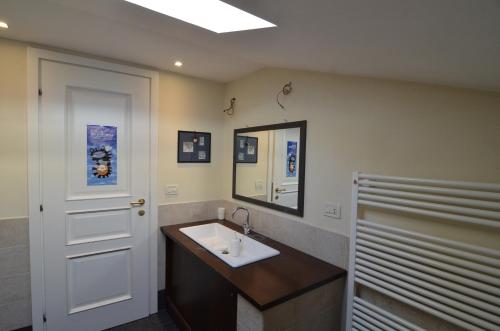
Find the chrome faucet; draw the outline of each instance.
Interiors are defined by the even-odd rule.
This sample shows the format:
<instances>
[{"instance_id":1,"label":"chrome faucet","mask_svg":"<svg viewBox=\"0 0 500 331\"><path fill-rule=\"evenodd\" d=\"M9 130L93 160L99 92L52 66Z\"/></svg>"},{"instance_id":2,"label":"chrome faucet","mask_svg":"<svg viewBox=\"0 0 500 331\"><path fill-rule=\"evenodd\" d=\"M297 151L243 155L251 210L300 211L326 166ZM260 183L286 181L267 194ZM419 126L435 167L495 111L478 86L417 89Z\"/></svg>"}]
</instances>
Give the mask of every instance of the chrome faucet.
<instances>
[{"instance_id":1,"label":"chrome faucet","mask_svg":"<svg viewBox=\"0 0 500 331\"><path fill-rule=\"evenodd\" d=\"M244 234L246 235L250 234L251 230L250 222L249 217L249 212L247 208L242 207L239 207L235 208L232 214L232 220L234 220L234 217L237 212L241 210L246 212L246 217L245 221L242 226L243 228Z\"/></svg>"}]
</instances>

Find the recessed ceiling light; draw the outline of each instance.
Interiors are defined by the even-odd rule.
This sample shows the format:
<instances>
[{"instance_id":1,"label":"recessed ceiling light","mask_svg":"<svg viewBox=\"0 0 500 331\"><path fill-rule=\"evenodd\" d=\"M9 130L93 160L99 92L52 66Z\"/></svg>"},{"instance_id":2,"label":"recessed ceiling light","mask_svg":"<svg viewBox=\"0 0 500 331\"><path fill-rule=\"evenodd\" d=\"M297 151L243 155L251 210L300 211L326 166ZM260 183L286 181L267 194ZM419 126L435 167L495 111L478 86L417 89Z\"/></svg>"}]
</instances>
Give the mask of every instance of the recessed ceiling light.
<instances>
[{"instance_id":1,"label":"recessed ceiling light","mask_svg":"<svg viewBox=\"0 0 500 331\"><path fill-rule=\"evenodd\" d=\"M237 8L219 0L124 0L126 1L160 13L212 31L218 33L274 27L277 26L272 23Z\"/></svg>"},{"instance_id":2,"label":"recessed ceiling light","mask_svg":"<svg viewBox=\"0 0 500 331\"><path fill-rule=\"evenodd\" d=\"M182 67L183 65L184 64L180 61L175 61L174 65L178 67Z\"/></svg>"},{"instance_id":3,"label":"recessed ceiling light","mask_svg":"<svg viewBox=\"0 0 500 331\"><path fill-rule=\"evenodd\" d=\"M0 28L7 29L8 29L8 24L6 22L0 21Z\"/></svg>"}]
</instances>

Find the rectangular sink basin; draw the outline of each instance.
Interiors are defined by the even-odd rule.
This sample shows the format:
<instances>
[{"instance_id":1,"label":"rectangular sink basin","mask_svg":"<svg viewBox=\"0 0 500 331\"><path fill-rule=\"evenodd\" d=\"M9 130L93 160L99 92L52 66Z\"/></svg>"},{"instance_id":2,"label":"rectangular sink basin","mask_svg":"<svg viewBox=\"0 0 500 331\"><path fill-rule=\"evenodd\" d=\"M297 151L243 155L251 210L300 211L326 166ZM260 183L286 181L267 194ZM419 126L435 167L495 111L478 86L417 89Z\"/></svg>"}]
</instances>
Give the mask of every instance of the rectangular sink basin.
<instances>
[{"instance_id":1,"label":"rectangular sink basin","mask_svg":"<svg viewBox=\"0 0 500 331\"><path fill-rule=\"evenodd\" d=\"M277 250L244 235L218 223L209 223L202 225L180 228L180 231L219 258L229 265L235 268L261 260L275 256L281 253ZM230 248L230 240L235 238L235 236L242 239L240 254L236 257L231 256L229 252Z\"/></svg>"}]
</instances>

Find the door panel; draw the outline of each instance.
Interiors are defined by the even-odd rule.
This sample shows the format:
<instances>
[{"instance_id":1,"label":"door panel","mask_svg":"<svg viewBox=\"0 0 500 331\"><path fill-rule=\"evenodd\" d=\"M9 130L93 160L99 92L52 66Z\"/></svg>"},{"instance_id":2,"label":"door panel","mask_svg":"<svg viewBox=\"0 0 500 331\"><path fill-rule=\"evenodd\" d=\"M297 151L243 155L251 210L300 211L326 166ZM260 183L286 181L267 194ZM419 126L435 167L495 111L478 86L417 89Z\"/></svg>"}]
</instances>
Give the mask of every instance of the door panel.
<instances>
[{"instance_id":1,"label":"door panel","mask_svg":"<svg viewBox=\"0 0 500 331\"><path fill-rule=\"evenodd\" d=\"M130 247L116 250L90 253L85 255L69 257L67 272L68 286L68 302L69 314L73 314L82 311L96 308L132 298L131 287L131 261ZM108 282L106 287L95 286L107 278L114 281Z\"/></svg>"},{"instance_id":2,"label":"door panel","mask_svg":"<svg viewBox=\"0 0 500 331\"><path fill-rule=\"evenodd\" d=\"M130 196L130 140L131 134L130 130L131 104L131 95L113 92L114 91L92 89L69 86L67 92L66 133L68 165L67 170L67 200L115 196L119 194L125 196ZM117 158L116 163L117 167L111 170L117 175L117 185L103 185L87 186L87 155L86 150L80 147L87 144L87 126L96 124L117 127Z\"/></svg>"},{"instance_id":3,"label":"door panel","mask_svg":"<svg viewBox=\"0 0 500 331\"><path fill-rule=\"evenodd\" d=\"M68 212L66 218L66 245L72 245L94 242L113 239L132 237L131 218L131 208L127 207L128 208L102 210L78 211Z\"/></svg>"},{"instance_id":4,"label":"door panel","mask_svg":"<svg viewBox=\"0 0 500 331\"><path fill-rule=\"evenodd\" d=\"M149 312L149 253L148 236L150 207L148 200L143 206L132 206L130 202L149 197L149 146L150 82L148 78L48 61L41 61L41 87L43 91L40 106L40 116L42 163L42 182L45 296L46 300L47 330L100 330L147 316ZM139 215L138 210L144 210L144 216Z\"/></svg>"}]
</instances>

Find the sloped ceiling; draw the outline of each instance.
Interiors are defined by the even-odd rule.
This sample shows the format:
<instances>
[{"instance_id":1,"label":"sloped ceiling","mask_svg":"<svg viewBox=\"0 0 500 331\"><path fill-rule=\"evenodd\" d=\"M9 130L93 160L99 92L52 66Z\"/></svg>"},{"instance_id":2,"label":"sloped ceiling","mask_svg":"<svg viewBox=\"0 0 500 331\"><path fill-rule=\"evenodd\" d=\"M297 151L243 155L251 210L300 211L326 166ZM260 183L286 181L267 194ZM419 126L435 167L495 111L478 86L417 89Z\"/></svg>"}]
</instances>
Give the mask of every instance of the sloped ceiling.
<instances>
[{"instance_id":1,"label":"sloped ceiling","mask_svg":"<svg viewBox=\"0 0 500 331\"><path fill-rule=\"evenodd\" d=\"M500 91L500 0L408 0L228 0L227 2L277 24L278 28L219 34L214 33L160 14L148 11L120 0L0 0L0 17L9 23L10 29L0 31L0 37L32 42L118 59L223 82L232 81L262 67L290 68L458 86ZM180 69L173 66L173 61L180 59L186 64Z\"/></svg>"}]
</instances>

